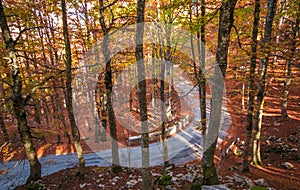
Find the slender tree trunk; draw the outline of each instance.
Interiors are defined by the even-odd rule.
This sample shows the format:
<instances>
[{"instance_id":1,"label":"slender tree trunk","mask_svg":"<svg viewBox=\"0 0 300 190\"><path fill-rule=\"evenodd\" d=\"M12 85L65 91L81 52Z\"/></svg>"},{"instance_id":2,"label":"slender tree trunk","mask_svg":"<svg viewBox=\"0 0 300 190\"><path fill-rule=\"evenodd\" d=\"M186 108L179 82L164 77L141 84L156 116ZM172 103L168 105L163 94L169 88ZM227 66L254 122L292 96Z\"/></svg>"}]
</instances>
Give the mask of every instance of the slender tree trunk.
<instances>
[{"instance_id":1,"label":"slender tree trunk","mask_svg":"<svg viewBox=\"0 0 300 190\"><path fill-rule=\"evenodd\" d=\"M258 78L258 87L256 103L256 108L254 111L254 130L253 149L253 153L252 157L254 165L262 165L262 163L260 153L260 138L261 132L264 102L266 82L266 77L268 69L268 65L270 52L270 44L272 32L272 26L276 10L276 8L277 0L268 0L268 9L266 18L265 31L263 41L262 50L265 54L265 55L260 61Z\"/></svg>"},{"instance_id":2,"label":"slender tree trunk","mask_svg":"<svg viewBox=\"0 0 300 190\"><path fill-rule=\"evenodd\" d=\"M112 139L111 141L112 145L112 169L115 173L121 170L119 159L118 143L117 136L116 121L113 108L112 101L112 76L111 63L109 47L109 35L108 37L109 29L106 25L105 22L104 13L104 9L103 0L99 0L100 10L100 21L101 27L103 31L104 37L103 35L102 51L103 55L104 55L106 67L105 74L105 82L106 92L107 102L108 118L110 130L110 134Z\"/></svg>"},{"instance_id":3,"label":"slender tree trunk","mask_svg":"<svg viewBox=\"0 0 300 190\"><path fill-rule=\"evenodd\" d=\"M169 165L168 160L168 150L166 132L166 118L165 95L165 82L166 64L166 60L160 62L160 100L161 122L161 135L163 146L163 154L164 166L166 167ZM159 47L160 55L162 58L163 56L163 46L162 44L160 48ZM159 41L164 45L163 40L160 33L158 35Z\"/></svg>"},{"instance_id":4,"label":"slender tree trunk","mask_svg":"<svg viewBox=\"0 0 300 190\"><path fill-rule=\"evenodd\" d=\"M255 94L254 80L255 74L256 65L257 53L257 40L259 23L260 17L259 18L260 10L260 0L256 0L255 2L254 19L253 23L252 40L252 52L251 57L250 70L248 88L248 105L247 116L246 133L245 148L243 152L242 169L245 172L249 171L249 163L248 159L250 150L250 145L252 137L253 123L254 100Z\"/></svg>"},{"instance_id":5,"label":"slender tree trunk","mask_svg":"<svg viewBox=\"0 0 300 190\"><path fill-rule=\"evenodd\" d=\"M167 85L166 86L166 114L168 121L172 119L172 108L171 97L171 93L172 89L170 76L171 76L171 38L171 34L172 30L170 25L168 24L171 24L171 16L169 16L169 21L165 27L166 41L166 46L167 44L165 55L164 57L166 62L165 72Z\"/></svg>"},{"instance_id":6,"label":"slender tree trunk","mask_svg":"<svg viewBox=\"0 0 300 190\"><path fill-rule=\"evenodd\" d=\"M40 118L41 115L40 110L40 106L37 102L36 105L34 107L34 115L35 121L39 124L41 124L41 116Z\"/></svg>"},{"instance_id":7,"label":"slender tree trunk","mask_svg":"<svg viewBox=\"0 0 300 190\"><path fill-rule=\"evenodd\" d=\"M33 145L31 132L29 127L27 123L27 119L26 112L25 108L27 101L23 96L22 91L22 79L21 75L15 47L17 42L13 40L7 23L6 17L1 0L0 3L0 25L2 32L2 36L5 43L6 51L8 55L9 61L10 73L12 80L13 85L12 86L12 94L13 108L17 121L18 130L22 140L26 155L29 161L30 167L30 174L28 179L26 183L28 184L32 182L36 181L41 178L41 165L37 157L34 145Z\"/></svg>"},{"instance_id":8,"label":"slender tree trunk","mask_svg":"<svg viewBox=\"0 0 300 190\"><path fill-rule=\"evenodd\" d=\"M197 42L199 59L200 63L199 67L199 76L200 82L199 80L200 98L200 102L201 118L201 122L203 141L203 146L205 146L205 136L207 120L206 103L206 80L205 75L206 55L206 44L205 33L205 29L206 23L205 25L204 19L206 12L206 4L205 0L201 0L201 9L200 7L202 22L200 28L200 35L198 31L197 32ZM199 13L197 8L197 12L196 13L198 18Z\"/></svg>"},{"instance_id":9,"label":"slender tree trunk","mask_svg":"<svg viewBox=\"0 0 300 190\"><path fill-rule=\"evenodd\" d=\"M226 72L227 64L228 47L229 47L231 29L234 21L233 15L235 6L238 0L228 0L222 2L220 13L219 27L218 36L218 44L217 48L216 57L217 66L215 67L213 79L212 90L211 110L209 127L207 133L203 156L202 158L203 178L203 184L208 185L214 185L219 183L219 181L214 163L214 155L216 147L217 140L219 132L221 117L222 104L224 88L224 81Z\"/></svg>"},{"instance_id":10,"label":"slender tree trunk","mask_svg":"<svg viewBox=\"0 0 300 190\"><path fill-rule=\"evenodd\" d=\"M292 70L293 60L296 52L297 46L297 37L299 33L299 25L300 19L299 12L297 15L296 22L294 26L292 26L292 36L293 38L291 44L291 52L287 61L287 68L285 72L286 72L286 78L284 82L284 86L283 99L281 105L281 117L283 118L287 118L288 116L287 112L288 98L291 81L292 75ZM300 2L299 4L299 9L300 7Z\"/></svg>"},{"instance_id":11,"label":"slender tree trunk","mask_svg":"<svg viewBox=\"0 0 300 190\"><path fill-rule=\"evenodd\" d=\"M2 113L0 113L0 125L3 135L5 141L8 142L10 140L9 137L5 124L4 119L2 115Z\"/></svg>"},{"instance_id":12,"label":"slender tree trunk","mask_svg":"<svg viewBox=\"0 0 300 190\"><path fill-rule=\"evenodd\" d=\"M79 163L79 174L80 176L84 175L85 162L83 153L82 148L80 142L80 133L76 125L75 116L74 116L72 100L72 65L71 50L68 31L67 17L66 8L66 4L65 0L61 0L62 13L63 19L63 32L65 45L66 57L66 62L65 60L66 68L66 103L71 129L75 147L77 152Z\"/></svg>"},{"instance_id":13,"label":"slender tree trunk","mask_svg":"<svg viewBox=\"0 0 300 190\"><path fill-rule=\"evenodd\" d=\"M152 54L151 59L152 67L151 65L152 79L152 106L155 111L156 107L156 85L157 81L156 76L156 50L155 43L153 43L151 44L152 48ZM153 34L154 36L154 33Z\"/></svg>"},{"instance_id":14,"label":"slender tree trunk","mask_svg":"<svg viewBox=\"0 0 300 190\"><path fill-rule=\"evenodd\" d=\"M141 132L142 139L141 137L142 145L142 170L141 168L143 182L142 189L147 190L151 189L151 181L149 167L149 142L148 123L146 95L146 87L145 72L145 68L143 50L144 21L145 0L138 0L137 5L137 15L136 38L136 44L135 55L137 64L138 86L138 98L140 110Z\"/></svg>"}]
</instances>

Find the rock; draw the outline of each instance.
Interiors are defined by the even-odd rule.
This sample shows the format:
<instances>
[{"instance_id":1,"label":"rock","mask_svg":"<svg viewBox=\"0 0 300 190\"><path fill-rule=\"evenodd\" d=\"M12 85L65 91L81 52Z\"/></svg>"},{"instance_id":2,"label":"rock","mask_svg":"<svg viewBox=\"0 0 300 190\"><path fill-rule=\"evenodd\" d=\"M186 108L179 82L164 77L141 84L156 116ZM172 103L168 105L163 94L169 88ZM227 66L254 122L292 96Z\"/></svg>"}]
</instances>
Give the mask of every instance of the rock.
<instances>
[{"instance_id":1,"label":"rock","mask_svg":"<svg viewBox=\"0 0 300 190\"><path fill-rule=\"evenodd\" d=\"M226 175L225 180L231 183L234 181L232 177L228 176L227 177Z\"/></svg>"},{"instance_id":2,"label":"rock","mask_svg":"<svg viewBox=\"0 0 300 190\"><path fill-rule=\"evenodd\" d=\"M202 190L231 190L229 188L224 185L216 185L212 186L202 186Z\"/></svg>"},{"instance_id":3,"label":"rock","mask_svg":"<svg viewBox=\"0 0 300 190\"><path fill-rule=\"evenodd\" d=\"M170 170L174 167L172 166L170 166L166 168L166 171Z\"/></svg>"},{"instance_id":4,"label":"rock","mask_svg":"<svg viewBox=\"0 0 300 190\"><path fill-rule=\"evenodd\" d=\"M280 126L280 123L274 122L274 126Z\"/></svg>"},{"instance_id":5,"label":"rock","mask_svg":"<svg viewBox=\"0 0 300 190\"><path fill-rule=\"evenodd\" d=\"M173 177L173 172L171 172L166 175L169 175L171 177Z\"/></svg>"},{"instance_id":6,"label":"rock","mask_svg":"<svg viewBox=\"0 0 300 190\"><path fill-rule=\"evenodd\" d=\"M229 168L230 171L237 170L238 170L238 167L237 166L233 166Z\"/></svg>"},{"instance_id":7,"label":"rock","mask_svg":"<svg viewBox=\"0 0 300 190\"><path fill-rule=\"evenodd\" d=\"M286 169L290 170L294 168L294 165L288 162L284 162L282 165L282 167L284 167Z\"/></svg>"},{"instance_id":8,"label":"rock","mask_svg":"<svg viewBox=\"0 0 300 190\"><path fill-rule=\"evenodd\" d=\"M194 178L191 174L187 174L183 176L182 179L183 180L191 182L193 182Z\"/></svg>"},{"instance_id":9,"label":"rock","mask_svg":"<svg viewBox=\"0 0 300 190\"><path fill-rule=\"evenodd\" d=\"M98 177L101 178L103 177L103 174L99 174Z\"/></svg>"},{"instance_id":10,"label":"rock","mask_svg":"<svg viewBox=\"0 0 300 190\"><path fill-rule=\"evenodd\" d=\"M142 182L144 180L142 178L138 178L138 182Z\"/></svg>"},{"instance_id":11,"label":"rock","mask_svg":"<svg viewBox=\"0 0 300 190\"><path fill-rule=\"evenodd\" d=\"M183 177L183 174L177 174L176 177L181 178Z\"/></svg>"},{"instance_id":12,"label":"rock","mask_svg":"<svg viewBox=\"0 0 300 190\"><path fill-rule=\"evenodd\" d=\"M151 172L151 173L153 177L158 177L162 175L154 172Z\"/></svg>"},{"instance_id":13,"label":"rock","mask_svg":"<svg viewBox=\"0 0 300 190\"><path fill-rule=\"evenodd\" d=\"M233 175L233 180L239 183L243 183L244 181L244 179L235 173Z\"/></svg>"},{"instance_id":14,"label":"rock","mask_svg":"<svg viewBox=\"0 0 300 190\"><path fill-rule=\"evenodd\" d=\"M268 185L266 181L264 180L266 179L260 178L262 179L258 179L253 181L256 185L264 187L267 187Z\"/></svg>"},{"instance_id":15,"label":"rock","mask_svg":"<svg viewBox=\"0 0 300 190\"><path fill-rule=\"evenodd\" d=\"M290 141L295 143L295 141L296 143L298 139L297 138L295 135L290 135L288 139Z\"/></svg>"},{"instance_id":16,"label":"rock","mask_svg":"<svg viewBox=\"0 0 300 190\"><path fill-rule=\"evenodd\" d=\"M112 183L113 183L117 182L120 178L121 177L117 176L112 179Z\"/></svg>"},{"instance_id":17,"label":"rock","mask_svg":"<svg viewBox=\"0 0 300 190\"><path fill-rule=\"evenodd\" d=\"M233 183L225 183L226 187L232 188L233 187Z\"/></svg>"},{"instance_id":18,"label":"rock","mask_svg":"<svg viewBox=\"0 0 300 190\"><path fill-rule=\"evenodd\" d=\"M79 188L84 188L86 185L86 183L78 185L81 187Z\"/></svg>"},{"instance_id":19,"label":"rock","mask_svg":"<svg viewBox=\"0 0 300 190\"><path fill-rule=\"evenodd\" d=\"M175 182L179 179L176 177L172 177L171 180L171 182Z\"/></svg>"},{"instance_id":20,"label":"rock","mask_svg":"<svg viewBox=\"0 0 300 190\"><path fill-rule=\"evenodd\" d=\"M241 184L242 185L246 185L250 187L253 187L254 185L254 184L251 179L250 179L246 177L242 177L238 175L235 173L233 175L234 182L235 180L236 182Z\"/></svg>"},{"instance_id":21,"label":"rock","mask_svg":"<svg viewBox=\"0 0 300 190\"><path fill-rule=\"evenodd\" d=\"M98 187L100 189L105 189L105 185L101 184L99 184Z\"/></svg>"},{"instance_id":22,"label":"rock","mask_svg":"<svg viewBox=\"0 0 300 190\"><path fill-rule=\"evenodd\" d=\"M132 188L139 182L135 180L131 180L127 182L126 183L126 188L130 189L128 188Z\"/></svg>"}]
</instances>

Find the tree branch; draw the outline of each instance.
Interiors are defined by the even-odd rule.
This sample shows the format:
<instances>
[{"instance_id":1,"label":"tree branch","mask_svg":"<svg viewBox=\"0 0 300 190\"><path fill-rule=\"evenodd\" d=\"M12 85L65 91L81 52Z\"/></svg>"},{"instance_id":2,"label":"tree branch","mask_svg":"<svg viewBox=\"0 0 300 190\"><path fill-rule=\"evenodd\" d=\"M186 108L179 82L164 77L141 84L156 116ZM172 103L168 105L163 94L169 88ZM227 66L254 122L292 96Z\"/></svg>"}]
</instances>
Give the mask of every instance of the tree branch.
<instances>
[{"instance_id":1,"label":"tree branch","mask_svg":"<svg viewBox=\"0 0 300 190\"><path fill-rule=\"evenodd\" d=\"M250 55L250 54L247 50L242 47L242 45L238 31L237 27L235 25L231 26L233 27L237 36L238 44L241 49L247 53L247 55L251 56Z\"/></svg>"},{"instance_id":2,"label":"tree branch","mask_svg":"<svg viewBox=\"0 0 300 190\"><path fill-rule=\"evenodd\" d=\"M114 0L113 2L108 5L103 7L103 10L105 10L105 9L110 7L114 5L114 3L115 5L118 0Z\"/></svg>"},{"instance_id":3,"label":"tree branch","mask_svg":"<svg viewBox=\"0 0 300 190\"><path fill-rule=\"evenodd\" d=\"M38 84L32 88L30 92L25 98L25 103L27 103L30 99L32 95L36 92L36 90L40 89L44 84L53 78L62 73L66 71L59 71L56 75L52 75L46 78Z\"/></svg>"},{"instance_id":4,"label":"tree branch","mask_svg":"<svg viewBox=\"0 0 300 190\"><path fill-rule=\"evenodd\" d=\"M26 31L33 30L39 28L46 28L44 27L49 28L48 26L37 26L35 27L25 28L21 30L19 34L14 41L15 44L18 42L23 33L28 32Z\"/></svg>"}]
</instances>

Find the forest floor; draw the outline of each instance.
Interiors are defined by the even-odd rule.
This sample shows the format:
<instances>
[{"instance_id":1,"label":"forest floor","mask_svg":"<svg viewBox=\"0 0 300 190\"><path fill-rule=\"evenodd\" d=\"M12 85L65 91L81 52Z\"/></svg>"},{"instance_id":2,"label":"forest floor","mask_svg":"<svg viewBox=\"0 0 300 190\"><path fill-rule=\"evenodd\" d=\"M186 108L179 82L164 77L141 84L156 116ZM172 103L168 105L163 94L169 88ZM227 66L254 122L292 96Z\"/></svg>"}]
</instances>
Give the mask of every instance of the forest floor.
<instances>
[{"instance_id":1,"label":"forest floor","mask_svg":"<svg viewBox=\"0 0 300 190\"><path fill-rule=\"evenodd\" d=\"M300 189L300 161L296 159L297 143L297 130L300 130L300 106L299 102L300 88L300 73L298 69L294 69L294 74L289 96L288 107L289 118L281 118L281 104L283 88L282 83L282 79L276 76L282 76L281 65L274 65L269 75L266 100L262 128L261 142L262 144L261 151L263 167L256 167L251 165L250 172L246 173L241 172L241 157L238 151L243 149L243 141L245 140L246 124L246 111L242 109L242 99L241 95L242 83L240 76L233 75L234 71L229 70L226 80L226 86L227 106L232 118L232 124L228 130L228 136L218 148L215 157L215 162L221 183L232 189L250 189L254 186L263 186L270 187L274 189L285 189L295 190ZM141 172L137 169L132 169L124 168L122 172L115 174L110 171L110 168L104 167L93 167L91 166L86 168L86 174L83 179L76 176L77 168L68 169L43 177L42 183L51 189L141 189ZM152 177L154 182L154 186L161 189L189 189L193 186L197 186L191 182L201 183L200 160L195 161L178 166L165 169L159 166L151 168ZM41 156L57 153L57 148L50 148L44 147L43 152ZM74 152L74 148L66 143L64 143L60 153ZM12 158L15 159L21 159L24 154L17 149ZM225 156L223 153L236 138L240 138ZM90 151L85 143L83 147L86 152ZM24 189L24 187L19 187L16 189Z\"/></svg>"}]
</instances>

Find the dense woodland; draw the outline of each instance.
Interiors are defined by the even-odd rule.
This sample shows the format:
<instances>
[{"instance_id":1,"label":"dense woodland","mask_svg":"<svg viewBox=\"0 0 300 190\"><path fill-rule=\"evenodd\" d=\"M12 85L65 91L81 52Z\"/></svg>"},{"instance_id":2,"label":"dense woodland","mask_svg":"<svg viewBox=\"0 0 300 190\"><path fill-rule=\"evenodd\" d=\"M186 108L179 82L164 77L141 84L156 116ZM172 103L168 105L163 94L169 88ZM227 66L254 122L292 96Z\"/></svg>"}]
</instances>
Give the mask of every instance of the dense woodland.
<instances>
[{"instance_id":1,"label":"dense woodland","mask_svg":"<svg viewBox=\"0 0 300 190\"><path fill-rule=\"evenodd\" d=\"M84 179L87 171L84 155L85 139L99 145L109 141L112 152L111 172L118 173L125 169L119 163L119 149L122 143L128 143L130 136L141 136L133 146L141 146L142 162L141 173L143 190L152 189L151 167L149 167L149 144L155 141L161 141L163 145L163 167L174 166L169 162L167 139L171 136L168 129L181 119L183 107L180 97L173 84L178 74L175 68L179 68L187 75L198 92L199 105L196 105L201 114L197 129L202 135L202 155L200 160L202 179L196 182L201 185L215 185L220 183L214 160L217 148L218 133L221 127L222 107L227 99L225 91L232 93L233 86L224 85L228 76L232 76L242 85L236 90L239 97L240 113L246 117L243 125L243 148L241 152L241 172L249 172L251 166L264 166L261 150L265 103L276 101L280 102L280 119L289 118L289 97L291 85L299 76L299 38L300 4L299 0L221 0L217 1L205 0L162 0L158 1L148 0L105 0L92 1L82 0L38 1L0 0L0 25L1 29L0 48L0 96L1 158L3 163L15 158L16 150L22 151L30 164L30 175L25 183L32 187L41 177L41 165L37 153L37 147L48 145L61 144L67 139L67 143L73 144L78 157L78 170L75 174ZM95 88L80 95L77 89L87 87L85 74L87 67L94 75L88 80L95 81ZM281 83L277 90L280 95L274 100L266 99L268 88L275 80ZM77 106L84 101L90 102L91 113L78 112ZM296 160L300 158L300 129L296 135ZM128 94L128 98L122 92L115 93L116 89L126 86L134 86ZM117 40L127 38L126 28L134 34L124 46ZM127 98L129 102L121 103L116 111L114 99L121 100ZM187 33L189 38L181 39L183 33L178 32L178 27ZM156 27L151 34L150 41L148 23ZM159 138L153 139L149 132L159 133ZM102 69L94 68L97 72L93 72L93 65L100 64ZM78 121L78 114L88 119ZM117 119L122 116L126 119L123 122ZM275 74L275 68L281 72ZM211 112L207 113L208 104ZM131 113L130 117L124 114Z\"/></svg>"}]
</instances>

